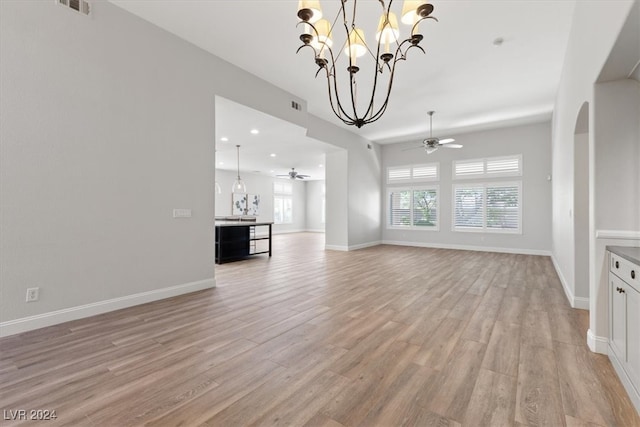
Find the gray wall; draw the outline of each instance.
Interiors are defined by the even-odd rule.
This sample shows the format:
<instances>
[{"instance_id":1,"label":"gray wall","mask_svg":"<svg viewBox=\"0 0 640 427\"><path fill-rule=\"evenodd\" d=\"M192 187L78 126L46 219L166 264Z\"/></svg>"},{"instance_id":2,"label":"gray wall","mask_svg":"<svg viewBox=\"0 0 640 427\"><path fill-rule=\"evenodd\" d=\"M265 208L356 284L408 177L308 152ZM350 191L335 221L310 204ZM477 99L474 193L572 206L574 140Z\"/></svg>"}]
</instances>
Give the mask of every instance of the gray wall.
<instances>
[{"instance_id":1,"label":"gray wall","mask_svg":"<svg viewBox=\"0 0 640 427\"><path fill-rule=\"evenodd\" d=\"M325 224L322 220L322 199L325 198L325 191L322 190L325 188L325 180L314 180L305 182L306 188L306 210L307 214L306 219L306 231L323 232L325 231Z\"/></svg>"},{"instance_id":2,"label":"gray wall","mask_svg":"<svg viewBox=\"0 0 640 427\"><path fill-rule=\"evenodd\" d=\"M436 183L426 183L426 185L439 184L440 204L440 231L400 230L387 228L386 195L382 198L382 205L385 212L383 223L383 239L384 243L411 244L439 247L480 248L503 250L524 253L548 253L551 248L551 183L546 179L551 170L550 143L551 133L550 122L456 135L445 135L455 137L457 143L464 145L461 149L441 149L429 155L420 149L403 151L420 143L414 142L386 145L382 147L383 169L382 183L386 187L386 169L390 166L395 166L436 162L440 162L440 180ZM471 159L509 155L522 154L523 158L522 195L522 234L463 232L452 231L452 160ZM456 180L460 183L474 182L470 180ZM520 178L510 177L506 181L514 181Z\"/></svg>"},{"instance_id":3,"label":"gray wall","mask_svg":"<svg viewBox=\"0 0 640 427\"><path fill-rule=\"evenodd\" d=\"M51 2L8 1L0 1L0 83L1 97L0 223L1 335L23 330L214 285L213 257L215 94L307 128L317 139L335 144L359 154L363 139L306 113L306 102L106 2L94 2L90 19ZM374 159L352 159L348 166L356 172L367 171L356 184L353 172L331 192L366 189L367 196L380 191ZM379 209L352 230L339 226L347 241L364 242L379 240ZM24 303L26 287L41 286L40 302ZM172 219L173 208L192 208L192 219ZM304 105L302 112L289 108L292 99ZM360 207L355 205L354 217L360 216Z\"/></svg>"}]
</instances>

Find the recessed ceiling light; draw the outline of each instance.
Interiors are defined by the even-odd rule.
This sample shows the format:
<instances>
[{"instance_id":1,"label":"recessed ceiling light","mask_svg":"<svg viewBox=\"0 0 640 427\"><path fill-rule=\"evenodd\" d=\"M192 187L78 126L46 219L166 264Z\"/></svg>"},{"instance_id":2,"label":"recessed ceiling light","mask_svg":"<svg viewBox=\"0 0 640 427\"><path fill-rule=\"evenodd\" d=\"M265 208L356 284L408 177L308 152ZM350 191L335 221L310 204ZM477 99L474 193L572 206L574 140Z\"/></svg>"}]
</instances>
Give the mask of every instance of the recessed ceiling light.
<instances>
[{"instance_id":1,"label":"recessed ceiling light","mask_svg":"<svg viewBox=\"0 0 640 427\"><path fill-rule=\"evenodd\" d=\"M317 166L322 168L323 166L324 165L320 164Z\"/></svg>"},{"instance_id":2,"label":"recessed ceiling light","mask_svg":"<svg viewBox=\"0 0 640 427\"><path fill-rule=\"evenodd\" d=\"M219 164L220 165L224 165L224 162L220 161Z\"/></svg>"},{"instance_id":3,"label":"recessed ceiling light","mask_svg":"<svg viewBox=\"0 0 640 427\"><path fill-rule=\"evenodd\" d=\"M256 129L252 129L250 132L250 133L255 135L259 134L259 130Z\"/></svg>"},{"instance_id":4,"label":"recessed ceiling light","mask_svg":"<svg viewBox=\"0 0 640 427\"><path fill-rule=\"evenodd\" d=\"M271 157L276 157L276 154L275 153L271 153L270 156Z\"/></svg>"},{"instance_id":5,"label":"recessed ceiling light","mask_svg":"<svg viewBox=\"0 0 640 427\"><path fill-rule=\"evenodd\" d=\"M226 142L230 140L226 137L221 137L220 140L224 142Z\"/></svg>"},{"instance_id":6,"label":"recessed ceiling light","mask_svg":"<svg viewBox=\"0 0 640 427\"><path fill-rule=\"evenodd\" d=\"M270 173L274 173L275 171L274 170L270 170Z\"/></svg>"}]
</instances>

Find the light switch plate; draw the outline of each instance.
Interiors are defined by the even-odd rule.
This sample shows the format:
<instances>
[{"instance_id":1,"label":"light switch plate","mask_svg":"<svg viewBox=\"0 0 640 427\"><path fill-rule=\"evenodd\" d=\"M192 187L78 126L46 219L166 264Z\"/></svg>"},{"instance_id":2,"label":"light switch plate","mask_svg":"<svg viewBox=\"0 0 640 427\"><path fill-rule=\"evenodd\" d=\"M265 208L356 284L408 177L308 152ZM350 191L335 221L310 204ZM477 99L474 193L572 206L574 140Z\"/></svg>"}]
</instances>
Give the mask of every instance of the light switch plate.
<instances>
[{"instance_id":1,"label":"light switch plate","mask_svg":"<svg viewBox=\"0 0 640 427\"><path fill-rule=\"evenodd\" d=\"M173 209L173 217L176 218L189 218L193 215L191 209Z\"/></svg>"}]
</instances>

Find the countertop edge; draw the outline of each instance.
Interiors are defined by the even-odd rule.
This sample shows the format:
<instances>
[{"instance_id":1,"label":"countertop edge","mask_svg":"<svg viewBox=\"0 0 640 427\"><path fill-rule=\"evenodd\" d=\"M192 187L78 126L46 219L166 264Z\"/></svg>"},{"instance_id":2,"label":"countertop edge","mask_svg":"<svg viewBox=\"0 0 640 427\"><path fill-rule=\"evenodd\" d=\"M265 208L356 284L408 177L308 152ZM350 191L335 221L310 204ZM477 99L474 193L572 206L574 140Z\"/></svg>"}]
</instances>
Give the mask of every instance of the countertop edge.
<instances>
[{"instance_id":1,"label":"countertop edge","mask_svg":"<svg viewBox=\"0 0 640 427\"><path fill-rule=\"evenodd\" d=\"M615 246L611 245L607 245L605 249L623 258L628 261L640 266L640 247Z\"/></svg>"}]
</instances>

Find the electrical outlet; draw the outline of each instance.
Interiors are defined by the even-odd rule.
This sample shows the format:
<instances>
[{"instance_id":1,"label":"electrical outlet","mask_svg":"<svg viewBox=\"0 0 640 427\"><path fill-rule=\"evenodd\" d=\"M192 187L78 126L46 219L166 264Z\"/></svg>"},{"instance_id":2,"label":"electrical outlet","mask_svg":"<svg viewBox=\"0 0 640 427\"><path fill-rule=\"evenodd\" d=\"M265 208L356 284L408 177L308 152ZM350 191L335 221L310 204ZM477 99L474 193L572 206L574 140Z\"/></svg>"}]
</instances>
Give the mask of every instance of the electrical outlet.
<instances>
[{"instance_id":1,"label":"electrical outlet","mask_svg":"<svg viewBox=\"0 0 640 427\"><path fill-rule=\"evenodd\" d=\"M26 302L33 302L38 300L39 298L39 287L35 287L33 288L28 288L27 291L26 298Z\"/></svg>"}]
</instances>

